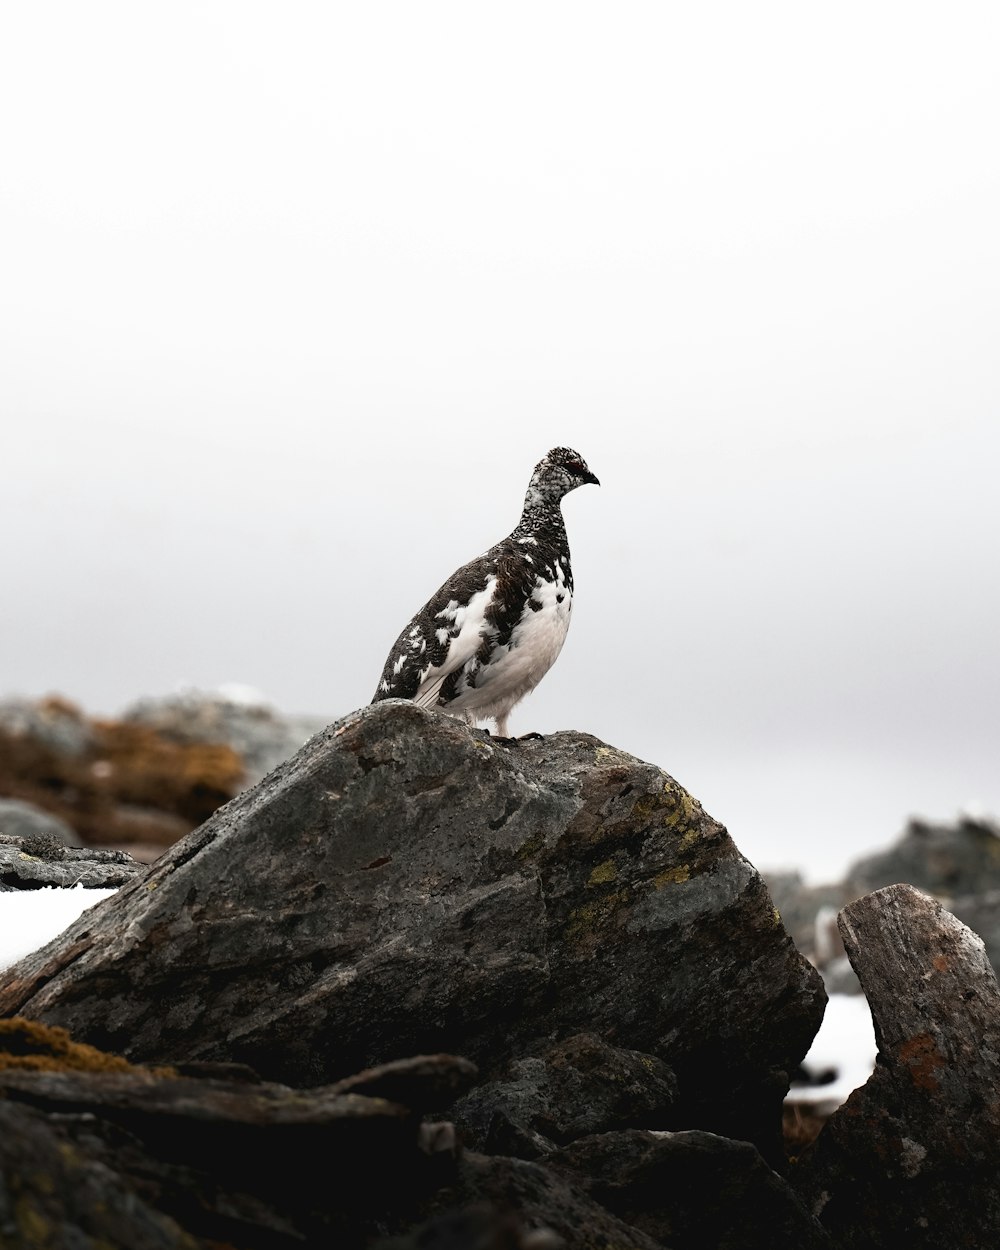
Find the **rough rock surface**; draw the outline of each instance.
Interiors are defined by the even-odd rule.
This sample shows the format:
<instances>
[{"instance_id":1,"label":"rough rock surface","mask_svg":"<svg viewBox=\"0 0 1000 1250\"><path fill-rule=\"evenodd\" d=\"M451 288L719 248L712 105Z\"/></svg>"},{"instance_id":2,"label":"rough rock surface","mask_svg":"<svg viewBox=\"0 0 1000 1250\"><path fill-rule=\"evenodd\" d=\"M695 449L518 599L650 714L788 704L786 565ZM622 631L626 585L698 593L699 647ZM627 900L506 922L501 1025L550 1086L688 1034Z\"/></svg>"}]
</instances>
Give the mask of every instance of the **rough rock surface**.
<instances>
[{"instance_id":1,"label":"rough rock surface","mask_svg":"<svg viewBox=\"0 0 1000 1250\"><path fill-rule=\"evenodd\" d=\"M334 723L252 790L238 796L112 898L90 911L54 942L8 971L0 993L0 1009L71 1027L76 1037L145 1061L227 1061L247 1063L268 1078L299 1085L323 1084L409 1054L448 1050L476 1061L488 1081L503 1078L511 1061L540 1055L557 1041L585 1032L668 1065L677 1076L676 1122L753 1141L777 1156L781 1098L818 1025L825 1000L819 977L793 948L761 879L720 826L669 776L584 734L570 732L504 746L444 714L386 700Z\"/></svg>"},{"instance_id":2,"label":"rough rock surface","mask_svg":"<svg viewBox=\"0 0 1000 1250\"><path fill-rule=\"evenodd\" d=\"M840 914L845 945L872 1008L880 1059L872 1077L837 1111L792 1176L813 1211L842 1247L976 1248L1000 1244L1000 989L980 939L935 901L909 885L892 885L854 902Z\"/></svg>"},{"instance_id":3,"label":"rough rock surface","mask_svg":"<svg viewBox=\"0 0 1000 1250\"><path fill-rule=\"evenodd\" d=\"M133 880L145 870L123 851L67 846L56 836L48 833L38 833L23 838L0 834L0 891L79 886L86 888L115 889Z\"/></svg>"},{"instance_id":4,"label":"rough rock surface","mask_svg":"<svg viewBox=\"0 0 1000 1250\"><path fill-rule=\"evenodd\" d=\"M221 1246L278 1250L306 1245L364 1247L388 1228L412 1222L411 1213L455 1175L454 1149L436 1149L438 1142L412 1109L386 1099L324 1089L299 1092L277 1085L189 1079L145 1072L101 1073L0 1071L0 1193L9 1200L0 1207L0 1244L19 1250L35 1250L42 1246L126 1250Z\"/></svg>"},{"instance_id":5,"label":"rough rock surface","mask_svg":"<svg viewBox=\"0 0 1000 1250\"><path fill-rule=\"evenodd\" d=\"M532 1160L578 1137L608 1129L649 1125L659 1128L670 1126L678 1093L675 1074L664 1062L646 1054L610 1046L591 1034L579 1034L549 1048L540 1056L512 1061L505 1079L481 1084L457 1104L453 1113L468 1145L488 1153L511 1154Z\"/></svg>"},{"instance_id":6,"label":"rough rock surface","mask_svg":"<svg viewBox=\"0 0 1000 1250\"><path fill-rule=\"evenodd\" d=\"M594 1246L658 1250L659 1241L588 1194L592 1179L567 1156L555 1168L464 1151L449 1122L421 1120L419 1108L441 1110L477 1076L472 1064L451 1055L414 1056L309 1092L241 1079L193 1078L136 1068L68 1040L60 1031L21 1020L0 1034L0 1197L0 1241L14 1250L69 1246L92 1250L198 1247L202 1250L287 1250L307 1246L389 1250L590 1250ZM736 1166L693 1167L702 1185L669 1202L676 1228L720 1229L727 1222L706 1190L710 1181L726 1175L725 1196L738 1198L731 1223L768 1219L776 1230L793 1228L797 1246L813 1247L812 1227L786 1186L765 1167L753 1147L700 1134L682 1135L657 1170L656 1209L664 1207L663 1183L691 1184L691 1152L680 1138L704 1138L743 1161ZM611 1195L631 1215L644 1184L633 1166L635 1151L625 1150L626 1184ZM600 1145L637 1135L610 1134L581 1143L583 1160L593 1170L595 1142L606 1173L609 1152ZM51 1051L51 1066L41 1070L22 1065L22 1049ZM765 1204L756 1218L739 1203L750 1190ZM707 1245L683 1237L669 1246ZM79 1065L60 1070L61 1057ZM694 1207L704 1199L704 1212L695 1218Z\"/></svg>"}]
</instances>

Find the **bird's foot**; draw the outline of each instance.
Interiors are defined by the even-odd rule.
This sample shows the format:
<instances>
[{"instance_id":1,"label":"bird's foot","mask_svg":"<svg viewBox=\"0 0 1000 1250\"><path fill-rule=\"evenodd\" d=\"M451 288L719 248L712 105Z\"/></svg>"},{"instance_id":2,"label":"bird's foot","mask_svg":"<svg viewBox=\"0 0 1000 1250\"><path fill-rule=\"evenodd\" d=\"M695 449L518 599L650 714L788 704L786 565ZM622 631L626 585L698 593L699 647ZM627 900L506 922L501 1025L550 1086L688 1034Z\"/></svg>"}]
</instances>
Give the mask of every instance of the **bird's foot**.
<instances>
[{"instance_id":1,"label":"bird's foot","mask_svg":"<svg viewBox=\"0 0 1000 1250\"><path fill-rule=\"evenodd\" d=\"M507 747L515 747L529 740L543 740L543 735L536 732L532 732L516 737L510 737L495 735L491 735L491 740L500 745Z\"/></svg>"}]
</instances>

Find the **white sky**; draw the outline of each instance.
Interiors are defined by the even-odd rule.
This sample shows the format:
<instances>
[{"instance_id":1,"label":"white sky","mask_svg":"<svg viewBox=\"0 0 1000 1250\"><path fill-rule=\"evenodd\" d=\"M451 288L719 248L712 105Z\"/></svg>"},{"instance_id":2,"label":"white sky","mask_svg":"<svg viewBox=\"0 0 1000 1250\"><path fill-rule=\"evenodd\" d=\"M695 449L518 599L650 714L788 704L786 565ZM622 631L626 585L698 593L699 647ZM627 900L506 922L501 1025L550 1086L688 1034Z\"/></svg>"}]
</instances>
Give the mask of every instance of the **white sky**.
<instances>
[{"instance_id":1,"label":"white sky","mask_svg":"<svg viewBox=\"0 0 1000 1250\"><path fill-rule=\"evenodd\" d=\"M945 818L970 799L1000 811L996 456L1000 450L999 10L993 4L332 4L9 4L0 19L0 693L60 691L98 712L187 683L251 682L283 709L339 715L367 701L400 626L448 573L513 527L531 466L553 444L576 446L603 482L566 502L577 584L573 631L557 667L513 719L514 732L580 727L660 764L701 798L757 864L795 863L822 877L896 832L909 811Z\"/></svg>"}]
</instances>

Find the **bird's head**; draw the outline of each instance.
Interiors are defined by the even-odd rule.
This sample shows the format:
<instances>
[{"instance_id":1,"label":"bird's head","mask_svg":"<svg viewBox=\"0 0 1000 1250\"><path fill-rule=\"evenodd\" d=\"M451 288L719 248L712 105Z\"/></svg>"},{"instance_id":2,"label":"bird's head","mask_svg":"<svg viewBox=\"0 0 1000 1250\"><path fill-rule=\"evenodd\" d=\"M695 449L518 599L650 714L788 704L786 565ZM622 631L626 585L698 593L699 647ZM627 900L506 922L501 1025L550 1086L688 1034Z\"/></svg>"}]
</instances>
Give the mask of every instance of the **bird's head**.
<instances>
[{"instance_id":1,"label":"bird's head","mask_svg":"<svg viewBox=\"0 0 1000 1250\"><path fill-rule=\"evenodd\" d=\"M558 447L549 451L534 469L529 487L529 497L533 494L545 503L557 503L567 494L579 486L588 483L600 485L599 480L591 471L579 453L566 447Z\"/></svg>"}]
</instances>

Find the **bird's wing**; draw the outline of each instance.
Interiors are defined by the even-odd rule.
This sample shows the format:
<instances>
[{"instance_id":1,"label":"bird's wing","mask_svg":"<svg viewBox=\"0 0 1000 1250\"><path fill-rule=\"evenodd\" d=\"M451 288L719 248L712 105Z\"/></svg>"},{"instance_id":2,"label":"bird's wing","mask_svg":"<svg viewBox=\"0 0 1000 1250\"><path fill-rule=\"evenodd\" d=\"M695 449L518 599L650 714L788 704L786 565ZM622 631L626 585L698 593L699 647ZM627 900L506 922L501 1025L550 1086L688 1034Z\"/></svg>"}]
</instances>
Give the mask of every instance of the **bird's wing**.
<instances>
[{"instance_id":1,"label":"bird's wing","mask_svg":"<svg viewBox=\"0 0 1000 1250\"><path fill-rule=\"evenodd\" d=\"M474 657L481 644L489 607L494 595L497 578L489 569L488 554L454 574L415 616L400 635L389 655L373 702L387 698L410 698L425 707L436 704L444 680Z\"/></svg>"}]
</instances>

